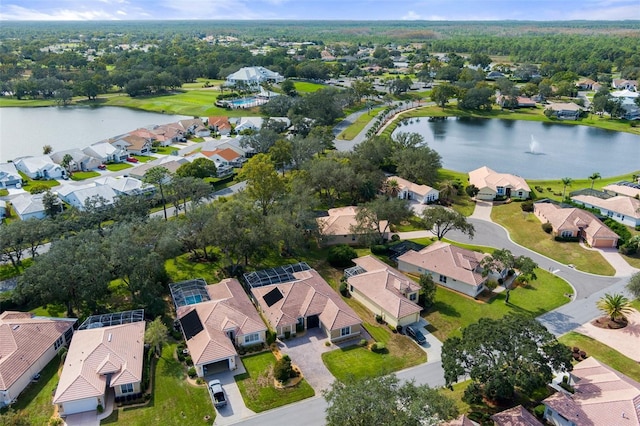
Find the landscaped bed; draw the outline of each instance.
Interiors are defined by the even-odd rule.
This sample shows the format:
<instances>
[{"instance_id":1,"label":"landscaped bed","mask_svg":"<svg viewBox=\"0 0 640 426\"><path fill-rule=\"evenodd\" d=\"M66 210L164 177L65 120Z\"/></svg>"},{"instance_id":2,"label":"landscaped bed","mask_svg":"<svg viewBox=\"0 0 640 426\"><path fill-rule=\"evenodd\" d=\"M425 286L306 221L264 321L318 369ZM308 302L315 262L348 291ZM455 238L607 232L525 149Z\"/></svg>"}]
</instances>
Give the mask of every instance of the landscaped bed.
<instances>
[{"instance_id":1,"label":"landscaped bed","mask_svg":"<svg viewBox=\"0 0 640 426\"><path fill-rule=\"evenodd\" d=\"M241 393L246 406L251 410L255 412L260 412L282 406L314 396L315 393L311 386L304 380L300 381L296 386L278 389L274 385L273 369L276 359L272 352L266 352L241 358L247 372L234 377Z\"/></svg>"}]
</instances>

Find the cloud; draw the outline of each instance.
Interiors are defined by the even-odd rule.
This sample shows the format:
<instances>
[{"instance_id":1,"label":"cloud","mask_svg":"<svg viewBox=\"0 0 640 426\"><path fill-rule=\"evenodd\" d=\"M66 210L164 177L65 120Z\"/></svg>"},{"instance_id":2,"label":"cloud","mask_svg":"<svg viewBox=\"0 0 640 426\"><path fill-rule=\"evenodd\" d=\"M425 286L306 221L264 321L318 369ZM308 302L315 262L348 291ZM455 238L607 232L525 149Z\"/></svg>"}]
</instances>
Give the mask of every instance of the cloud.
<instances>
[{"instance_id":1,"label":"cloud","mask_svg":"<svg viewBox=\"0 0 640 426\"><path fill-rule=\"evenodd\" d=\"M421 19L420 15L413 11L409 11L409 12L400 18L403 20L419 20Z\"/></svg>"},{"instance_id":2,"label":"cloud","mask_svg":"<svg viewBox=\"0 0 640 426\"><path fill-rule=\"evenodd\" d=\"M580 20L588 20L592 19L607 20L617 20L640 19L640 8L638 4L630 5L627 2L605 2L610 5L604 5L598 4L599 8L581 9L570 12L568 17L565 19ZM621 3L627 3L617 6L616 5Z\"/></svg>"},{"instance_id":3,"label":"cloud","mask_svg":"<svg viewBox=\"0 0 640 426\"><path fill-rule=\"evenodd\" d=\"M61 9L56 9L44 12L15 5L7 5L3 7L0 17L1 20L26 20L49 21L62 21L85 20L112 20L117 19L114 15L101 9L97 10L83 10Z\"/></svg>"}]
</instances>

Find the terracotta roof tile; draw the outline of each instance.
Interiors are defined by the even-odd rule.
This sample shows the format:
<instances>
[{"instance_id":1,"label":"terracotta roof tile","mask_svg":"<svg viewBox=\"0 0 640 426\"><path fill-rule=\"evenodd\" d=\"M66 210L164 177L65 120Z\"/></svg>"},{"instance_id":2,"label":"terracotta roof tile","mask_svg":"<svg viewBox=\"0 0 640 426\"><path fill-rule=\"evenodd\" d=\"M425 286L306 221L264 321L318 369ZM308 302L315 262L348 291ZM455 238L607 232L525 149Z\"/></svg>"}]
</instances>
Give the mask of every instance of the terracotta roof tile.
<instances>
[{"instance_id":1,"label":"terracotta roof tile","mask_svg":"<svg viewBox=\"0 0 640 426\"><path fill-rule=\"evenodd\" d=\"M520 405L519 405L510 409L494 414L491 418L495 423L496 426L543 426L543 424L539 421L529 412Z\"/></svg>"}]
</instances>

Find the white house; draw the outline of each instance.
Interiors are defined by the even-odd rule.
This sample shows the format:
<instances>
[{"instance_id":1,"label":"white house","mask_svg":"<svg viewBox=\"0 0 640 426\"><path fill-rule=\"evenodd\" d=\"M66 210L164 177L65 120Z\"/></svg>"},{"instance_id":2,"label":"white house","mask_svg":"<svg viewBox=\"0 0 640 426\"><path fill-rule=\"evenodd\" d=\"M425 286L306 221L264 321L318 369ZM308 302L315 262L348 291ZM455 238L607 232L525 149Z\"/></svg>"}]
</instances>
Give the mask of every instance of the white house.
<instances>
[{"instance_id":1,"label":"white house","mask_svg":"<svg viewBox=\"0 0 640 426\"><path fill-rule=\"evenodd\" d=\"M0 314L0 408L9 404L16 399L32 380L55 356L71 339L76 319L39 317L27 312L6 311Z\"/></svg>"},{"instance_id":2,"label":"white house","mask_svg":"<svg viewBox=\"0 0 640 426\"><path fill-rule=\"evenodd\" d=\"M43 200L43 194L23 194L15 197L11 200L13 210L21 220L36 219L43 219L46 215Z\"/></svg>"},{"instance_id":3,"label":"white house","mask_svg":"<svg viewBox=\"0 0 640 426\"><path fill-rule=\"evenodd\" d=\"M92 170L97 168L102 162L100 159L90 156L80 149L71 149L69 150L59 151L50 155L50 157L53 162L62 166L65 156L70 155L71 159L67 168L71 172Z\"/></svg>"},{"instance_id":4,"label":"white house","mask_svg":"<svg viewBox=\"0 0 640 426\"><path fill-rule=\"evenodd\" d=\"M394 180L397 184L398 194L398 198L417 201L420 203L425 204L434 202L439 199L439 191L426 185L417 184L397 176L392 176L387 178L387 184Z\"/></svg>"},{"instance_id":5,"label":"white house","mask_svg":"<svg viewBox=\"0 0 640 426\"><path fill-rule=\"evenodd\" d=\"M640 200L631 197L620 195L605 199L589 195L577 195L571 197L571 200L588 208L595 208L600 210L601 214L618 222L633 227L640 226Z\"/></svg>"},{"instance_id":6,"label":"white house","mask_svg":"<svg viewBox=\"0 0 640 426\"><path fill-rule=\"evenodd\" d=\"M469 172L469 183L480 189L475 199L482 200L493 200L497 197L501 197L521 199L525 199L529 198L531 192L530 188L524 179L518 176L504 173L499 173L485 166Z\"/></svg>"},{"instance_id":7,"label":"white house","mask_svg":"<svg viewBox=\"0 0 640 426\"><path fill-rule=\"evenodd\" d=\"M14 163L11 162L7 163L0 163L0 188L6 188L20 184L22 184L22 179Z\"/></svg>"},{"instance_id":8,"label":"white house","mask_svg":"<svg viewBox=\"0 0 640 426\"><path fill-rule=\"evenodd\" d=\"M107 388L113 388L117 400L128 395L139 397L143 391L141 388L143 361L145 322L143 310L138 310L89 317L77 330L69 348L53 399L53 404L57 405L61 416L96 410L99 405L104 407Z\"/></svg>"},{"instance_id":9,"label":"white house","mask_svg":"<svg viewBox=\"0 0 640 426\"><path fill-rule=\"evenodd\" d=\"M100 199L100 206L109 206L113 204L118 194L110 186L104 185L99 185L91 184L91 186L83 187L76 189L72 188L69 192L65 191L61 188L59 195L62 200L81 211L85 209L86 202L90 200L96 200Z\"/></svg>"},{"instance_id":10,"label":"white house","mask_svg":"<svg viewBox=\"0 0 640 426\"><path fill-rule=\"evenodd\" d=\"M103 185L109 187L115 191L116 195L141 195L150 194L155 192L155 188L153 185L145 183L138 179L131 177L114 177L108 176L99 178L94 181L97 186Z\"/></svg>"},{"instance_id":11,"label":"white house","mask_svg":"<svg viewBox=\"0 0 640 426\"><path fill-rule=\"evenodd\" d=\"M255 89L261 84L265 82L278 83L284 81L284 77L278 73L257 65L256 67L245 67L227 76L225 85L234 86L240 84L244 84Z\"/></svg>"},{"instance_id":12,"label":"white house","mask_svg":"<svg viewBox=\"0 0 640 426\"><path fill-rule=\"evenodd\" d=\"M16 169L22 172L32 179L42 179L46 180L64 178L67 174L63 167L53 162L50 157L46 155L34 157L25 157L18 159L14 162Z\"/></svg>"},{"instance_id":13,"label":"white house","mask_svg":"<svg viewBox=\"0 0 640 426\"><path fill-rule=\"evenodd\" d=\"M116 163L124 162L128 156L128 152L124 149L106 142L99 142L83 149L82 151L89 156L98 159L102 164L111 162Z\"/></svg>"},{"instance_id":14,"label":"white house","mask_svg":"<svg viewBox=\"0 0 640 426\"><path fill-rule=\"evenodd\" d=\"M264 121L263 117L240 117L235 119L231 119L235 124L235 128L236 134L246 130L251 130L256 131L261 129Z\"/></svg>"},{"instance_id":15,"label":"white house","mask_svg":"<svg viewBox=\"0 0 640 426\"><path fill-rule=\"evenodd\" d=\"M618 91L612 92L611 91L610 96L621 100L621 104L624 111L623 118L630 120L640 119L640 109L635 101L640 95L638 92L627 89Z\"/></svg>"}]
</instances>

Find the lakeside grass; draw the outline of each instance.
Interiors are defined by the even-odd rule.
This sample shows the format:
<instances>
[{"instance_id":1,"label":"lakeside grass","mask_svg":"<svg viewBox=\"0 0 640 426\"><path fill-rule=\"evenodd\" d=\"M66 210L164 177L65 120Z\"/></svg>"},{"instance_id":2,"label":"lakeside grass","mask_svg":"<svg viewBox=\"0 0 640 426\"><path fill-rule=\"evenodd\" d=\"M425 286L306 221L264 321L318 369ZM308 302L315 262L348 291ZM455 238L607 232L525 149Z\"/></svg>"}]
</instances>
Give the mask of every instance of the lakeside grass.
<instances>
[{"instance_id":1,"label":"lakeside grass","mask_svg":"<svg viewBox=\"0 0 640 426\"><path fill-rule=\"evenodd\" d=\"M540 180L530 179L526 180L531 189L532 199L538 199L548 198L558 201L562 201L562 193L564 187L560 178L558 179L538 179ZM629 173L615 176L604 177L597 179L593 182L593 189L602 190L602 188L608 185L613 184L622 180L631 181L633 175L640 175L640 170ZM592 181L585 176L585 179L573 179L570 186L567 186L565 195L567 196L570 192L582 189L591 188ZM536 187L542 188L540 192Z\"/></svg>"},{"instance_id":2,"label":"lakeside grass","mask_svg":"<svg viewBox=\"0 0 640 426\"><path fill-rule=\"evenodd\" d=\"M386 107L377 107L366 113L359 116L354 123L353 123L338 135L336 139L345 140L353 140L364 128L371 121L376 118L377 114Z\"/></svg>"},{"instance_id":3,"label":"lakeside grass","mask_svg":"<svg viewBox=\"0 0 640 426\"><path fill-rule=\"evenodd\" d=\"M540 220L532 213L523 213L518 202L513 202L509 204L497 205L492 208L491 217L492 221L505 227L509 233L510 237L514 242L566 265L572 263L580 271L601 275L610 276L615 275L615 270L598 251L588 250L581 246L576 242L563 242L555 241L553 237L542 230Z\"/></svg>"}]
</instances>

